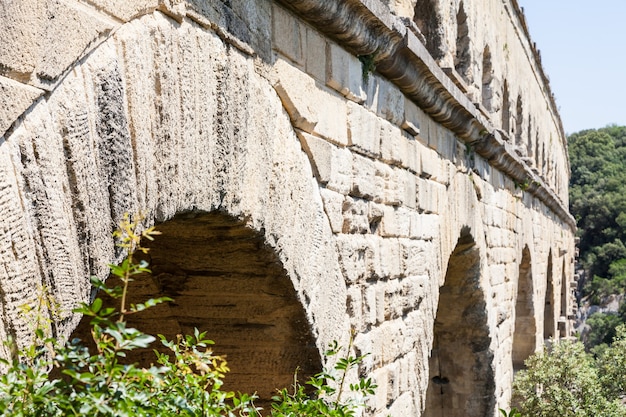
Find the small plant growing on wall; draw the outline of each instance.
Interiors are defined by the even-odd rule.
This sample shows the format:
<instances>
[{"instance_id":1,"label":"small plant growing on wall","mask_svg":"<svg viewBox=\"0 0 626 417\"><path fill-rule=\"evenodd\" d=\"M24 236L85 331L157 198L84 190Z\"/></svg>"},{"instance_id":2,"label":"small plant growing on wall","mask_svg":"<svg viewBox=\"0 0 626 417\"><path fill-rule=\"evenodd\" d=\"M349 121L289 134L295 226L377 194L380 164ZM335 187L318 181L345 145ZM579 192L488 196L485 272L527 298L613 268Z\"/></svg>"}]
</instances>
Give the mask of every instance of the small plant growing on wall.
<instances>
[{"instance_id":1,"label":"small plant growing on wall","mask_svg":"<svg viewBox=\"0 0 626 417\"><path fill-rule=\"evenodd\" d=\"M91 318L91 335L96 347L92 353L78 338L64 343L46 331L50 324L42 318L54 304L43 288L38 306L25 309L35 327L33 342L20 350L15 339L7 342L14 353L13 358L0 360L7 371L0 378L0 415L16 417L47 416L137 417L146 416L202 416L255 417L263 415L280 417L295 416L355 416L365 397L373 394L376 387L370 378L362 378L355 384L346 384L346 374L363 360L363 356L342 356L331 370L324 370L306 383L312 387L312 393L296 382L292 388L277 391L269 410L262 410L254 405L255 395L222 391L222 382L229 370L224 357L215 354L211 348L212 342L205 333L196 329L192 335L179 336L172 341L159 336L160 342L168 349L167 353L155 352L155 363L147 368L124 360L132 350L150 348L158 338L127 325L127 316L171 300L165 297L147 300L143 303L127 305L128 284L140 274L149 272L147 261L136 261L135 253L148 251L141 240L152 240L157 233L152 227L137 233L139 220L132 221L127 215L114 235L118 246L126 250L129 256L119 265L110 265L111 273L120 279L121 286L110 287L97 278L91 278L94 287L120 302L120 308L105 307L101 298L97 298L90 304L83 304L75 311ZM338 355L343 351L335 342L326 353L328 357ZM344 391L351 391L352 395L346 396ZM351 350L352 338L347 350Z\"/></svg>"},{"instance_id":2,"label":"small plant growing on wall","mask_svg":"<svg viewBox=\"0 0 626 417\"><path fill-rule=\"evenodd\" d=\"M371 72L372 74L376 69L376 62L375 64L376 52L371 54L363 55L359 55L358 58L361 63L362 67L362 75L363 83L366 84L368 83Z\"/></svg>"}]
</instances>

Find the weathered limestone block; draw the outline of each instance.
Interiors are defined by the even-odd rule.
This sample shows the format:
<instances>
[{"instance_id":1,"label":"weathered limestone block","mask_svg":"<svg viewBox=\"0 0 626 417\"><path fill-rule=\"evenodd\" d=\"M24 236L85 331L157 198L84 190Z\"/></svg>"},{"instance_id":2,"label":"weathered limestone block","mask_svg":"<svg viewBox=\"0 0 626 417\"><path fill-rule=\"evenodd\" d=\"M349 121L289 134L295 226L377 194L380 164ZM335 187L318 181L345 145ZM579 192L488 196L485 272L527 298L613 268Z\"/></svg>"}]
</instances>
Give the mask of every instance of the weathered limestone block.
<instances>
[{"instance_id":1,"label":"weathered limestone block","mask_svg":"<svg viewBox=\"0 0 626 417\"><path fill-rule=\"evenodd\" d=\"M274 65L274 70L278 81L274 87L281 99L285 108L289 114L294 126L308 133L316 133L332 142L344 146L348 145L347 130L347 107L345 101L326 91L318 89L315 84L315 80L283 60L278 60Z\"/></svg>"},{"instance_id":2,"label":"weathered limestone block","mask_svg":"<svg viewBox=\"0 0 626 417\"><path fill-rule=\"evenodd\" d=\"M379 276L380 266L380 262L377 242L374 236L357 234L355 235L347 235L341 234L336 237L337 249L343 275L348 283L352 283L363 282L368 279Z\"/></svg>"},{"instance_id":3,"label":"weathered limestone block","mask_svg":"<svg viewBox=\"0 0 626 417\"><path fill-rule=\"evenodd\" d=\"M411 219L409 215L409 211L405 207L389 206L383 206L384 214L381 223L380 232L381 236L390 237L408 237L410 230L410 223Z\"/></svg>"},{"instance_id":4,"label":"weathered limestone block","mask_svg":"<svg viewBox=\"0 0 626 417\"><path fill-rule=\"evenodd\" d=\"M272 11L272 43L275 49L282 53L298 65L303 66L305 62L306 40L306 27L291 14L279 6L273 4Z\"/></svg>"},{"instance_id":5,"label":"weathered limestone block","mask_svg":"<svg viewBox=\"0 0 626 417\"><path fill-rule=\"evenodd\" d=\"M445 203L445 186L436 182L420 178L416 178L418 196L417 197L417 204L419 208L427 213L439 213Z\"/></svg>"},{"instance_id":6,"label":"weathered limestone block","mask_svg":"<svg viewBox=\"0 0 626 417\"><path fill-rule=\"evenodd\" d=\"M326 84L340 93L350 100L360 104L366 100L366 94L363 88L364 80L362 65L358 59L344 50L339 46L334 43L327 43L326 72Z\"/></svg>"},{"instance_id":7,"label":"weathered limestone block","mask_svg":"<svg viewBox=\"0 0 626 417\"><path fill-rule=\"evenodd\" d=\"M23 204L20 194L20 189L24 187L23 180L20 176L19 149L16 145L4 143L0 150L0 215L2 220L0 230L0 261L6 266L0 269L0 284L3 292L1 326L0 334L5 337L9 336L16 337L21 343L25 343L31 332L23 314L20 313L20 306L26 303L34 303L37 297L37 286L43 284L38 279L37 249L32 231L31 219L25 217L23 213ZM3 346L0 351L4 355L10 355L8 346Z\"/></svg>"},{"instance_id":8,"label":"weathered limestone block","mask_svg":"<svg viewBox=\"0 0 626 417\"><path fill-rule=\"evenodd\" d=\"M404 273L401 267L401 261L402 255L398 238L381 238L379 241L380 267L382 276L390 279L394 279L404 275ZM391 303L396 307L389 307L392 308L398 307L398 304Z\"/></svg>"},{"instance_id":9,"label":"weathered limestone block","mask_svg":"<svg viewBox=\"0 0 626 417\"><path fill-rule=\"evenodd\" d=\"M345 196L344 195L326 188L320 188L320 192L324 206L324 210L328 218L332 232L335 233L342 233L344 221L343 214L343 208Z\"/></svg>"},{"instance_id":10,"label":"weathered limestone block","mask_svg":"<svg viewBox=\"0 0 626 417\"><path fill-rule=\"evenodd\" d=\"M374 198L374 202L397 206L401 204L403 195L402 183L398 171L391 167L378 161L375 162L376 170L375 185L379 191Z\"/></svg>"},{"instance_id":11,"label":"weathered limestone block","mask_svg":"<svg viewBox=\"0 0 626 417\"><path fill-rule=\"evenodd\" d=\"M370 224L368 218L369 209L367 201L350 197L346 197L344 201L342 210L344 219L343 222L342 233L351 234L357 233L364 234L370 232Z\"/></svg>"},{"instance_id":12,"label":"weathered limestone block","mask_svg":"<svg viewBox=\"0 0 626 417\"><path fill-rule=\"evenodd\" d=\"M435 150L428 148L421 148L421 175L432 180L445 184L448 180L443 158Z\"/></svg>"},{"instance_id":13,"label":"weathered limestone block","mask_svg":"<svg viewBox=\"0 0 626 417\"><path fill-rule=\"evenodd\" d=\"M412 173L406 170L400 169L394 169L398 183L400 203L405 206L412 209L416 209L417 193L417 177Z\"/></svg>"},{"instance_id":14,"label":"weathered limestone block","mask_svg":"<svg viewBox=\"0 0 626 417\"><path fill-rule=\"evenodd\" d=\"M272 52L272 3L260 0L237 0L225 2L221 1L185 0L160 0L160 9L180 22L188 17L208 29L214 30L220 37L239 50L251 56L257 55L265 59L270 59Z\"/></svg>"},{"instance_id":15,"label":"weathered limestone block","mask_svg":"<svg viewBox=\"0 0 626 417\"><path fill-rule=\"evenodd\" d=\"M428 213L422 213L411 217L411 236L414 238L430 241L438 237L441 232L440 228L441 226L441 220L440 215Z\"/></svg>"},{"instance_id":16,"label":"weathered limestone block","mask_svg":"<svg viewBox=\"0 0 626 417\"><path fill-rule=\"evenodd\" d=\"M380 155L381 139L381 129L380 120L377 116L366 109L362 106L352 102L348 102L348 142L350 147L355 151L364 155L376 158Z\"/></svg>"},{"instance_id":17,"label":"weathered limestone block","mask_svg":"<svg viewBox=\"0 0 626 417\"><path fill-rule=\"evenodd\" d=\"M359 331L364 331L365 329L363 314L363 289L361 285L349 285L347 291L347 298L346 302L348 315L349 315L352 328L356 329Z\"/></svg>"},{"instance_id":18,"label":"weathered limestone block","mask_svg":"<svg viewBox=\"0 0 626 417\"><path fill-rule=\"evenodd\" d=\"M111 205L108 180L103 179L101 158L116 158L94 133L92 129L94 121L87 110L93 105L89 98L92 94L92 85L88 85L82 70L77 70L74 77L70 78L58 88L48 101L50 112L53 116L55 129L61 135L69 184L72 195L72 212L80 234L79 245L81 254L89 259L89 269L83 272L87 275L105 276L108 272L107 264L114 252L113 243L110 238L112 220L111 215ZM125 158L121 154L120 159Z\"/></svg>"},{"instance_id":19,"label":"weathered limestone block","mask_svg":"<svg viewBox=\"0 0 626 417\"><path fill-rule=\"evenodd\" d=\"M77 322L77 317L71 317L71 311L82 301L87 300L90 290L87 265L80 262L82 258L77 240L78 236L75 221L72 215L70 188L64 161L65 157L61 138L54 130L54 125L46 105L36 107L12 137L18 149L14 155L20 158L13 161L13 166L23 182L22 186L30 191L20 198L22 206L31 208L26 216L28 220L31 243L36 249L36 258L39 265L35 270L37 274L20 277L24 280L19 286L25 285L29 289L20 303L24 303L28 298L37 297L37 285L46 284L51 287L55 299L60 305L65 317L70 319L58 327L59 335L67 336ZM18 331L32 332L32 329L22 328ZM41 231L33 235L32 230Z\"/></svg>"},{"instance_id":20,"label":"weathered limestone block","mask_svg":"<svg viewBox=\"0 0 626 417\"><path fill-rule=\"evenodd\" d=\"M414 17L417 0L384 0L388 5L392 13L404 18L411 19Z\"/></svg>"},{"instance_id":21,"label":"weathered limestone block","mask_svg":"<svg viewBox=\"0 0 626 417\"><path fill-rule=\"evenodd\" d=\"M325 83L326 79L326 69L327 43L326 39L315 30L307 26L306 35L306 41L307 47L305 51L305 68L307 73L321 83Z\"/></svg>"},{"instance_id":22,"label":"weathered limestone block","mask_svg":"<svg viewBox=\"0 0 626 417\"><path fill-rule=\"evenodd\" d=\"M34 71L39 78L45 83L54 81L80 57L84 54L86 50L94 41L108 33L113 28L114 22L107 20L102 14L97 14L90 9L77 3L69 4L60 0L51 0L46 3L45 15L39 25L33 28L37 34L37 59ZM72 39L71 43L65 40Z\"/></svg>"},{"instance_id":23,"label":"weathered limestone block","mask_svg":"<svg viewBox=\"0 0 626 417\"><path fill-rule=\"evenodd\" d=\"M400 248L402 252L401 261L401 269L404 274L411 277L420 277L423 279L428 276L429 264L433 261L429 258L429 254L432 249L426 239L419 239L418 236L412 235L413 239L400 239Z\"/></svg>"},{"instance_id":24,"label":"weathered limestone block","mask_svg":"<svg viewBox=\"0 0 626 417\"><path fill-rule=\"evenodd\" d=\"M4 1L0 3L0 38L4 44L0 50L0 75L4 75L22 82L28 81L37 64L38 56L38 29L43 26L45 19L45 0L31 0L27 1Z\"/></svg>"},{"instance_id":25,"label":"weathered limestone block","mask_svg":"<svg viewBox=\"0 0 626 417\"><path fill-rule=\"evenodd\" d=\"M404 121L404 104L405 98L401 91L389 81L383 78L375 76L370 76L366 91L366 100L364 105L377 114L397 126L401 126Z\"/></svg>"},{"instance_id":26,"label":"weathered limestone block","mask_svg":"<svg viewBox=\"0 0 626 417\"><path fill-rule=\"evenodd\" d=\"M330 189L341 193L346 194L351 190L353 175L352 171L353 167L353 160L351 152L345 148L341 148L325 140L302 131L297 133L302 142L303 148L309 157L311 161L315 174L320 184L325 185Z\"/></svg>"},{"instance_id":27,"label":"weathered limestone block","mask_svg":"<svg viewBox=\"0 0 626 417\"><path fill-rule=\"evenodd\" d=\"M377 165L375 161L357 154L352 155L353 160L352 164L353 170L353 179L352 187L350 191L351 195L367 199L374 199L377 197L376 201L382 201L384 192L382 188L377 187Z\"/></svg>"},{"instance_id":28,"label":"weathered limestone block","mask_svg":"<svg viewBox=\"0 0 626 417\"><path fill-rule=\"evenodd\" d=\"M381 151L381 160L390 165L396 165L411 169L416 173L419 168L419 154L415 151L411 145L411 139L404 135L400 129L392 124L385 121L381 121L381 131L380 135L381 141L380 147Z\"/></svg>"},{"instance_id":29,"label":"weathered limestone block","mask_svg":"<svg viewBox=\"0 0 626 417\"><path fill-rule=\"evenodd\" d=\"M36 99L43 94L43 90L31 87L1 76L0 77L0 138L20 115L34 103Z\"/></svg>"}]
</instances>

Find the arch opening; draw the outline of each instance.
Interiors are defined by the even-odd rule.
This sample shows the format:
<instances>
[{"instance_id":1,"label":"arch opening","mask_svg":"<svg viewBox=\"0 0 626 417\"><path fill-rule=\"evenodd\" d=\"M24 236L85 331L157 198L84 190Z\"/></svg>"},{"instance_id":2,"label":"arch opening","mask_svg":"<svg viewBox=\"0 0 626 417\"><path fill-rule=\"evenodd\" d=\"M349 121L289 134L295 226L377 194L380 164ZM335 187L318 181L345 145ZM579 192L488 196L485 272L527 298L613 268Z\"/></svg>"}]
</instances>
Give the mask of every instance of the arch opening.
<instances>
[{"instance_id":1,"label":"arch opening","mask_svg":"<svg viewBox=\"0 0 626 417\"><path fill-rule=\"evenodd\" d=\"M555 337L554 297L553 280L553 270L552 253L551 250L548 259L548 263L546 277L546 288L544 310L544 340L546 340Z\"/></svg>"},{"instance_id":2,"label":"arch opening","mask_svg":"<svg viewBox=\"0 0 626 417\"><path fill-rule=\"evenodd\" d=\"M510 101L508 85L507 81L505 79L504 83L503 90L502 98L503 96L502 109L502 113L501 128L509 137L510 133L510 120L511 116Z\"/></svg>"},{"instance_id":3,"label":"arch opening","mask_svg":"<svg viewBox=\"0 0 626 417\"><path fill-rule=\"evenodd\" d=\"M515 324L513 338L512 359L514 372L525 368L524 361L535 352L536 344L536 327L533 298L534 289L532 275L530 251L526 245L522 253L522 259L519 269L519 273L517 295L515 310Z\"/></svg>"},{"instance_id":4,"label":"arch opening","mask_svg":"<svg viewBox=\"0 0 626 417\"><path fill-rule=\"evenodd\" d=\"M464 231L458 241L449 261L444 285L441 289L436 319L434 325L434 337L429 363L429 380L423 417L483 417L492 414L495 386L493 367L493 354L489 348L491 340L487 322L486 302L480 284L481 273L479 251L474 240L468 231Z\"/></svg>"},{"instance_id":5,"label":"arch opening","mask_svg":"<svg viewBox=\"0 0 626 417\"><path fill-rule=\"evenodd\" d=\"M523 141L523 103L521 95L518 95L516 103L516 119L515 138L515 142L518 147L518 149L522 149Z\"/></svg>"},{"instance_id":6,"label":"arch opening","mask_svg":"<svg viewBox=\"0 0 626 417\"><path fill-rule=\"evenodd\" d=\"M466 11L465 13L463 2L461 2L456 16L457 29L456 46L456 52L454 62L454 66L457 73L460 74L464 81L469 85L473 81L470 76L469 71L471 62L470 49L470 43L469 30Z\"/></svg>"},{"instance_id":7,"label":"arch opening","mask_svg":"<svg viewBox=\"0 0 626 417\"><path fill-rule=\"evenodd\" d=\"M442 37L443 29L441 26L441 20L437 11L435 1L433 0L417 0L414 10L414 22L424 36L426 42L425 46L435 60L440 60L444 55L442 45Z\"/></svg>"},{"instance_id":8,"label":"arch opening","mask_svg":"<svg viewBox=\"0 0 626 417\"><path fill-rule=\"evenodd\" d=\"M207 337L215 341L213 352L226 357L230 371L225 377L223 388L227 390L259 394L258 405L265 406L277 389L293 385L294 373L298 368L298 379L302 382L321 370L321 359L305 312L292 283L273 249L266 245L264 237L241 221L222 213L189 213L178 216L157 226L161 234L148 244L151 274L144 274L130 284L128 303L139 303L151 298L167 296L175 300L128 317L128 325L153 335L162 334L171 341L179 334L193 334L194 328L207 332ZM155 359L152 348L160 347L156 345L138 352L127 359L148 367ZM86 341L90 340L88 318L84 318L72 336Z\"/></svg>"},{"instance_id":9,"label":"arch opening","mask_svg":"<svg viewBox=\"0 0 626 417\"><path fill-rule=\"evenodd\" d=\"M489 46L485 46L483 53L482 74L482 104L488 112L490 112L494 109L492 108L493 90L492 84L493 78L493 71L492 58Z\"/></svg>"}]
</instances>

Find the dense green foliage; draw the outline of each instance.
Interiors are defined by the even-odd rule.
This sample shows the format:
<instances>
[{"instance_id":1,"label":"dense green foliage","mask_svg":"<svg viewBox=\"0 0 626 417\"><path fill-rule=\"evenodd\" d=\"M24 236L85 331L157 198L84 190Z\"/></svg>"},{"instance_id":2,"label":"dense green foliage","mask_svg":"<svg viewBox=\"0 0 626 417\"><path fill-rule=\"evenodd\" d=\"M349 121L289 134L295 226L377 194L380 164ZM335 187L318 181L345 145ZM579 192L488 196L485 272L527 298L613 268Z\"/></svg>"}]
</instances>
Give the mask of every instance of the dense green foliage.
<instances>
[{"instance_id":1,"label":"dense green foliage","mask_svg":"<svg viewBox=\"0 0 626 417\"><path fill-rule=\"evenodd\" d=\"M569 152L572 175L570 185L570 207L579 227L580 245L580 260L592 279L586 289L587 293L596 295L600 297L615 293L626 288L626 127L610 126L602 129L582 131L569 136Z\"/></svg>"},{"instance_id":2,"label":"dense green foliage","mask_svg":"<svg viewBox=\"0 0 626 417\"><path fill-rule=\"evenodd\" d=\"M373 394L376 387L369 378L360 378L356 384L347 384L346 375L364 359L346 354L339 358L331 369L322 371L306 383L312 388L306 390L296 381L293 387L278 391L269 410L262 411L254 405L255 395L227 392L221 389L223 379L229 371L225 359L213 353L205 333L196 330L193 335L181 336L172 341L159 337L169 353L155 353L155 364L146 368L125 359L130 351L152 347L156 337L127 326L127 316L170 300L165 298L149 300L142 304L127 305L128 284L136 275L148 271L146 262L136 262L133 257L135 251L147 251L139 245L141 238L150 239L156 232L149 228L141 234L135 234L135 224L126 218L116 235L120 240L119 245L129 251L129 257L119 265L110 265L112 274L120 278L123 286L110 288L98 279L91 279L96 288L121 301L119 309L104 307L102 299L96 298L91 305L82 305L77 311L91 318L91 331L96 347L93 353L79 340L63 343L49 334L49 311L54 309L54 303L43 290L39 305L26 308L23 312L32 319L35 337L31 344L20 348L14 340L8 342L14 354L11 360L3 360L6 371L0 378L0 415L9 417L100 416L114 417L171 416L206 417L257 417L261 415L279 417L311 416L346 417L355 416L366 396ZM326 353L327 357L341 354L341 348L335 343Z\"/></svg>"},{"instance_id":3,"label":"dense green foliage","mask_svg":"<svg viewBox=\"0 0 626 417\"><path fill-rule=\"evenodd\" d=\"M593 417L602 416L621 417L626 416L626 407L620 400L626 393L626 327L621 325L617 328L614 343L593 354L586 352L582 342L563 341L556 343L544 353L533 355L526 361L527 369L517 373L514 384L514 400L519 406L521 417Z\"/></svg>"}]
</instances>

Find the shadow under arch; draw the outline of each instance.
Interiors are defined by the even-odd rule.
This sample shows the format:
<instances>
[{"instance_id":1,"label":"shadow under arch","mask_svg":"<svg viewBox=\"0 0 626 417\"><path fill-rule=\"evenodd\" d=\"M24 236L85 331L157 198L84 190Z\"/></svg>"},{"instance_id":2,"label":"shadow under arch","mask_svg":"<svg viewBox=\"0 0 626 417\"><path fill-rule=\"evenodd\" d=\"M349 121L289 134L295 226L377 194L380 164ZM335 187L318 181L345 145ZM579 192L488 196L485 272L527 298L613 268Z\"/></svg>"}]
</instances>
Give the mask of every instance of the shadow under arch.
<instances>
[{"instance_id":1,"label":"shadow under arch","mask_svg":"<svg viewBox=\"0 0 626 417\"><path fill-rule=\"evenodd\" d=\"M525 246L522 252L522 258L519 268L519 272L516 303L515 306L515 324L513 336L512 358L513 370L517 371L525 368L524 361L535 352L536 346L536 326L534 302L533 298L534 290L532 271L531 257L529 247Z\"/></svg>"},{"instance_id":2,"label":"shadow under arch","mask_svg":"<svg viewBox=\"0 0 626 417\"><path fill-rule=\"evenodd\" d=\"M248 393L257 392L260 398L257 404L265 407L277 388L291 387L297 369L301 383L321 370L321 360L305 311L283 266L274 250L268 246L260 233L247 227L244 222L221 212L180 214L156 227L162 234L149 243L150 251L148 256L152 273L140 277L130 284L128 303L138 303L150 298L167 296L175 300L128 317L128 324L150 334L163 334L170 340L181 334L193 334L194 328L207 332L207 337L215 341L213 349L217 355L225 355L230 369L224 380L223 389ZM152 349L140 351L128 359L147 366L156 360ZM89 318L83 318L73 336L89 341Z\"/></svg>"},{"instance_id":3,"label":"shadow under arch","mask_svg":"<svg viewBox=\"0 0 626 417\"><path fill-rule=\"evenodd\" d=\"M484 294L480 284L481 278L481 266L479 249L468 228L464 228L449 259L444 285L440 289L440 295L434 327L433 346L429 362L430 374L423 417L481 417L493 414L495 385L493 365L493 354L490 348L491 339L488 324L488 316Z\"/></svg>"}]
</instances>

